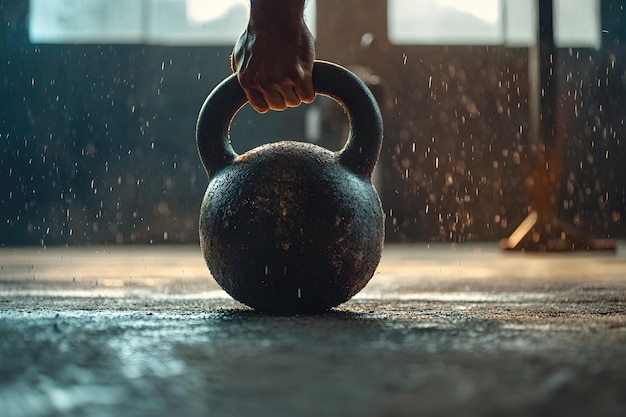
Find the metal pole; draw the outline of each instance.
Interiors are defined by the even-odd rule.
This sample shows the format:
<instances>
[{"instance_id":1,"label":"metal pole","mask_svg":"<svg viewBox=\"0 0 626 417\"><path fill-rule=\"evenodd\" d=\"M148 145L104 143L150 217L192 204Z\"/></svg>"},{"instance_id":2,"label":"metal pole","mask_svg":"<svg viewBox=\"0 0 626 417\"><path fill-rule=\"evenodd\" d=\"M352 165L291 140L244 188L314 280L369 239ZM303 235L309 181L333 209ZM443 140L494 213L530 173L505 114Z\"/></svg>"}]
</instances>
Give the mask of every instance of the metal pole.
<instances>
[{"instance_id":1,"label":"metal pole","mask_svg":"<svg viewBox=\"0 0 626 417\"><path fill-rule=\"evenodd\" d=\"M530 200L532 209L526 218L507 239L501 239L500 246L504 249L517 249L537 251L586 250L615 250L617 243L613 240L594 239L577 228L558 218L556 214L556 202L559 195L562 177L563 163L567 138L563 129L557 129L556 124L559 118L559 102L557 94L558 70L558 53L554 39L554 13L553 0L536 0L538 29L537 46L529 50L530 107L531 143L537 144L537 162L530 178L532 184Z\"/></svg>"}]
</instances>

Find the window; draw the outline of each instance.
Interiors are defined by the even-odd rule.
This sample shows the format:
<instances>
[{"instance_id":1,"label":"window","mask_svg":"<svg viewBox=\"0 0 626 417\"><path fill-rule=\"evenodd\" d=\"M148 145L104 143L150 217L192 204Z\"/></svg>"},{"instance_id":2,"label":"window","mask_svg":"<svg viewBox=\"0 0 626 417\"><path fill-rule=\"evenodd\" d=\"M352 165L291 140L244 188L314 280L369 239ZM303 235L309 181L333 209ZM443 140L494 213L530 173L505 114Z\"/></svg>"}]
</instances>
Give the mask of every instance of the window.
<instances>
[{"instance_id":1,"label":"window","mask_svg":"<svg viewBox=\"0 0 626 417\"><path fill-rule=\"evenodd\" d=\"M114 0L30 0L29 36L32 43L141 43L183 45L222 45L234 43L246 24L249 5L249 0L146 0L142 1ZM310 29L315 30L315 0L309 0L305 12Z\"/></svg>"},{"instance_id":2,"label":"window","mask_svg":"<svg viewBox=\"0 0 626 417\"><path fill-rule=\"evenodd\" d=\"M523 46L533 45L536 38L536 0L467 0L463 1L447 0L389 0L388 24L390 42L397 44L496 45ZM555 41L559 47L600 47L600 23L599 0L555 0L554 6L555 22Z\"/></svg>"}]
</instances>

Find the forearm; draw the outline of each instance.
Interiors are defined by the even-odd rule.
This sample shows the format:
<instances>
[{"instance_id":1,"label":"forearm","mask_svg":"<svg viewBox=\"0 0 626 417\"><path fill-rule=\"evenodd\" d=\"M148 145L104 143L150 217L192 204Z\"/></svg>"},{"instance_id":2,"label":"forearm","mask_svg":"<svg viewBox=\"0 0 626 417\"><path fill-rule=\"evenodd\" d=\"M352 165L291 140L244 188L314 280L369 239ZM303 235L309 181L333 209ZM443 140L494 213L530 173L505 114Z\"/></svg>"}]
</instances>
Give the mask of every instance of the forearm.
<instances>
[{"instance_id":1,"label":"forearm","mask_svg":"<svg viewBox=\"0 0 626 417\"><path fill-rule=\"evenodd\" d=\"M261 29L273 31L283 31L301 27L304 23L303 14L306 0L250 0L250 14L248 26L257 30Z\"/></svg>"}]
</instances>

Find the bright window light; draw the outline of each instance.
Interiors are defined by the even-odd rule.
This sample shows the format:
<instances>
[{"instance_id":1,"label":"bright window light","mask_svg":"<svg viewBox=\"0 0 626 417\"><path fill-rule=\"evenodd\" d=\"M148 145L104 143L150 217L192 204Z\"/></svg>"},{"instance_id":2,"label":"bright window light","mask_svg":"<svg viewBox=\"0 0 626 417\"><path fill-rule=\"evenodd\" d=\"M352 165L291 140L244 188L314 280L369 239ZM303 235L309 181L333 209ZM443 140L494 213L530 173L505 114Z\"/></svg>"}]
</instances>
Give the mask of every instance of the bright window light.
<instances>
[{"instance_id":1,"label":"bright window light","mask_svg":"<svg viewBox=\"0 0 626 417\"><path fill-rule=\"evenodd\" d=\"M181 45L233 45L245 27L249 11L249 0L54 0L30 0L29 27L30 40L34 43L139 43ZM311 31L315 34L315 20L316 7L315 0L308 0L305 12L305 18Z\"/></svg>"},{"instance_id":2,"label":"bright window light","mask_svg":"<svg viewBox=\"0 0 626 417\"><path fill-rule=\"evenodd\" d=\"M601 44L600 9L600 0L555 0L554 6L555 20L555 41L558 46L567 47L588 47L599 48Z\"/></svg>"},{"instance_id":3,"label":"bright window light","mask_svg":"<svg viewBox=\"0 0 626 417\"><path fill-rule=\"evenodd\" d=\"M223 45L234 44L245 27L248 16L249 0L151 0L148 13L147 38L149 43L172 45Z\"/></svg>"},{"instance_id":4,"label":"bright window light","mask_svg":"<svg viewBox=\"0 0 626 417\"><path fill-rule=\"evenodd\" d=\"M224 18L234 7L241 6L245 8L249 5L249 0L233 0L229 1L219 0L186 0L186 13L188 21L200 24Z\"/></svg>"},{"instance_id":5,"label":"bright window light","mask_svg":"<svg viewBox=\"0 0 626 417\"><path fill-rule=\"evenodd\" d=\"M388 19L389 40L395 44L485 45L529 46L535 44L537 33L537 17L536 0L389 0ZM554 0L554 34L557 47L599 47L601 40L600 15L600 0Z\"/></svg>"},{"instance_id":6,"label":"bright window light","mask_svg":"<svg viewBox=\"0 0 626 417\"><path fill-rule=\"evenodd\" d=\"M536 0L505 0L502 4L502 10L504 22L504 44L508 46L517 47L522 47L534 45L536 41L537 33L537 11L535 6Z\"/></svg>"},{"instance_id":7,"label":"bright window light","mask_svg":"<svg viewBox=\"0 0 626 417\"><path fill-rule=\"evenodd\" d=\"M94 43L98 42L121 43L133 43L140 42L144 36L142 24L143 3L139 1L117 0L30 0L29 21L29 34L31 42L38 43Z\"/></svg>"},{"instance_id":8,"label":"bright window light","mask_svg":"<svg viewBox=\"0 0 626 417\"><path fill-rule=\"evenodd\" d=\"M399 44L497 44L502 43L502 26L499 0L466 0L462 1L444 0L389 0L388 7L388 18L389 38L392 43Z\"/></svg>"},{"instance_id":9,"label":"bright window light","mask_svg":"<svg viewBox=\"0 0 626 417\"><path fill-rule=\"evenodd\" d=\"M497 23L500 17L498 12L499 6L499 0L468 0L464 1L452 0L433 0L434 5L445 10L461 12L466 13L479 19L493 24Z\"/></svg>"}]
</instances>

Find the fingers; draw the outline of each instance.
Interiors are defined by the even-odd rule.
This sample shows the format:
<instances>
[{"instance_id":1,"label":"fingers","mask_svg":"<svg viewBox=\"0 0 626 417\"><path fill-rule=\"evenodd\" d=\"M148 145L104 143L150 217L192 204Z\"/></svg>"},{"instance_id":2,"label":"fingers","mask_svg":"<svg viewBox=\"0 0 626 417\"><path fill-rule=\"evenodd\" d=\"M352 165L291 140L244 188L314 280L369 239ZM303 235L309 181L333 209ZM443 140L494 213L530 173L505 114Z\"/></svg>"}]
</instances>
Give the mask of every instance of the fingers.
<instances>
[{"instance_id":1,"label":"fingers","mask_svg":"<svg viewBox=\"0 0 626 417\"><path fill-rule=\"evenodd\" d=\"M311 72L298 71L297 76L292 77L281 75L282 72L272 71L256 71L253 74L249 67L242 70L241 65L238 69L238 78L251 106L260 113L264 113L270 110L283 110L289 107L296 107L303 103L311 103L315 97L315 93L311 78ZM237 71L236 59L232 61L233 70ZM281 80L276 83L276 79Z\"/></svg>"},{"instance_id":2,"label":"fingers","mask_svg":"<svg viewBox=\"0 0 626 417\"><path fill-rule=\"evenodd\" d=\"M284 101L285 105L288 107L297 107L302 101L296 91L294 86L290 83L281 87L280 92Z\"/></svg>"},{"instance_id":3,"label":"fingers","mask_svg":"<svg viewBox=\"0 0 626 417\"><path fill-rule=\"evenodd\" d=\"M257 90L248 88L244 88L244 92L245 92L249 102L252 107L258 112L263 114L269 111L271 107L265 99L263 95Z\"/></svg>"},{"instance_id":4,"label":"fingers","mask_svg":"<svg viewBox=\"0 0 626 417\"><path fill-rule=\"evenodd\" d=\"M279 111L284 110L288 107L296 107L303 103L309 103L313 101L315 94L312 84L304 85L306 83L300 83L301 85L297 86L292 82L285 82L281 85L275 84L266 87L261 83L254 83L258 88L250 87L243 87L249 102L254 109L260 113L264 113L271 109Z\"/></svg>"},{"instance_id":5,"label":"fingers","mask_svg":"<svg viewBox=\"0 0 626 417\"><path fill-rule=\"evenodd\" d=\"M253 84L249 84L241 83L245 93L251 106L259 113L264 113L270 110L284 110L288 106L287 101L283 95L281 89L273 86L266 87L261 83L256 82Z\"/></svg>"},{"instance_id":6,"label":"fingers","mask_svg":"<svg viewBox=\"0 0 626 417\"><path fill-rule=\"evenodd\" d=\"M310 103L314 100L315 96L315 91L310 77L307 79L303 79L294 86L294 90L295 94L299 97L300 101L306 103Z\"/></svg>"}]
</instances>

